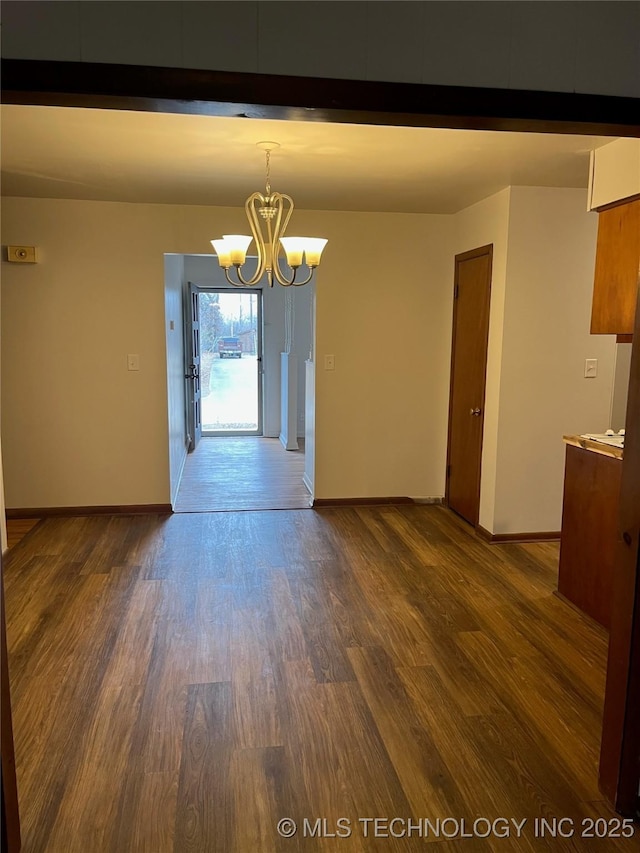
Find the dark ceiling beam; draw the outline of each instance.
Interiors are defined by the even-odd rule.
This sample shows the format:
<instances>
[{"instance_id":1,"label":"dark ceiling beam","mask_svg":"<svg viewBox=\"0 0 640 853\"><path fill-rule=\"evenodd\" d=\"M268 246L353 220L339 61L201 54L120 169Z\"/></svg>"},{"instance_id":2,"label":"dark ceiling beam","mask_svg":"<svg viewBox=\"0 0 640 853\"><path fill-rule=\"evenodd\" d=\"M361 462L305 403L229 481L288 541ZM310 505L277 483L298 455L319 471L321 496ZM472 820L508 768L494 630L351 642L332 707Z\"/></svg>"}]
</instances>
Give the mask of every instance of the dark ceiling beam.
<instances>
[{"instance_id":1,"label":"dark ceiling beam","mask_svg":"<svg viewBox=\"0 0 640 853\"><path fill-rule=\"evenodd\" d=\"M2 59L2 99L4 103L82 107L270 119L531 132L621 136L640 136L640 112L637 99L583 94L313 78L95 63Z\"/></svg>"}]
</instances>

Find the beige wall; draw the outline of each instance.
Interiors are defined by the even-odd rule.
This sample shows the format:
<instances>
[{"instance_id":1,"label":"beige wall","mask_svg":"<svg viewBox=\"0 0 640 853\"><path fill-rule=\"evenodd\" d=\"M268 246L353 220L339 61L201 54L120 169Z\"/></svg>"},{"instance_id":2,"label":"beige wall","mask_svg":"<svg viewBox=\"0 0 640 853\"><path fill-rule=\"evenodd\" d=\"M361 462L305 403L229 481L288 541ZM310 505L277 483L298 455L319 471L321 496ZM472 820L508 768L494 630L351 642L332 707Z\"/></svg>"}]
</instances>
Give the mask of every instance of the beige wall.
<instances>
[{"instance_id":1,"label":"beige wall","mask_svg":"<svg viewBox=\"0 0 640 853\"><path fill-rule=\"evenodd\" d=\"M242 225L243 211L175 206L62 200L4 198L3 242L38 246L40 262L34 266L3 263L2 360L2 429L6 499L8 507L63 506L168 503L170 499L168 442L164 282L164 253L191 253L207 251L209 237L224 224L236 229ZM127 353L140 355L140 371L127 372Z\"/></svg>"},{"instance_id":2,"label":"beige wall","mask_svg":"<svg viewBox=\"0 0 640 853\"><path fill-rule=\"evenodd\" d=\"M497 451L495 506L492 533L560 530L565 451L562 434L604 431L609 425L615 349L614 337L589 335L597 224L597 214L586 212L586 191L573 189L513 187L510 196L509 229ZM594 379L584 379L585 358L598 358L598 376Z\"/></svg>"},{"instance_id":3,"label":"beige wall","mask_svg":"<svg viewBox=\"0 0 640 853\"><path fill-rule=\"evenodd\" d=\"M330 238L316 286L316 451L315 492L316 498L335 497L406 495L417 497L443 496L444 488L452 299L450 217L425 215L332 213L306 213L300 216L300 228ZM324 355L335 355L335 371L324 371Z\"/></svg>"},{"instance_id":4,"label":"beige wall","mask_svg":"<svg viewBox=\"0 0 640 853\"><path fill-rule=\"evenodd\" d=\"M154 206L34 199L4 199L3 242L38 246L40 262L34 266L3 263L2 360L2 432L6 497L8 507L129 504L167 502L169 497L167 450L166 364L164 350L163 250L174 242L174 225L168 210ZM140 355L140 372L127 372L127 353Z\"/></svg>"},{"instance_id":5,"label":"beige wall","mask_svg":"<svg viewBox=\"0 0 640 853\"><path fill-rule=\"evenodd\" d=\"M305 462L303 480L312 498L315 498L315 372L315 362L309 358L305 363L305 442L304 446Z\"/></svg>"},{"instance_id":6,"label":"beige wall","mask_svg":"<svg viewBox=\"0 0 640 853\"><path fill-rule=\"evenodd\" d=\"M4 199L3 242L39 246L40 264L3 266L2 362L3 436L7 505L14 507L168 503L171 495L169 445L164 255L208 252L211 234L242 228L244 212L236 209L37 199ZM315 488L318 496L407 494L427 497L443 494L451 301L448 217L296 211L297 226L302 232L322 234L330 239L318 282L318 355L335 354L336 371L318 373L316 432L318 451ZM127 372L126 353L140 354L140 372ZM174 486L179 437L173 429Z\"/></svg>"},{"instance_id":7,"label":"beige wall","mask_svg":"<svg viewBox=\"0 0 640 853\"><path fill-rule=\"evenodd\" d=\"M596 431L608 427L613 376L613 342L588 335L596 216L585 212L585 192L512 187L453 216L296 211L297 230L330 238L316 286L316 497L390 496L437 497L444 494L454 254L488 243L494 244L494 256L480 521L491 533L557 529L563 467L562 432ZM2 435L7 503L9 507L169 503L180 459L179 399L173 401L174 418L168 421L167 342L171 295L165 300L164 253L193 254L208 252L210 235L243 227L243 209L31 199L4 199L3 242L39 246L39 265L3 264L2 359ZM582 379L584 357L599 357L599 379ZM127 372L126 353L140 354L140 372ZM325 354L335 355L335 371L323 370Z\"/></svg>"},{"instance_id":8,"label":"beige wall","mask_svg":"<svg viewBox=\"0 0 640 853\"><path fill-rule=\"evenodd\" d=\"M609 426L616 431L625 428L629 385L632 343L622 343L616 345L614 385L612 396L610 421Z\"/></svg>"},{"instance_id":9,"label":"beige wall","mask_svg":"<svg viewBox=\"0 0 640 853\"><path fill-rule=\"evenodd\" d=\"M454 215L454 254L459 254L489 244L493 244L493 252L489 336L486 379L482 465L479 524L492 532L494 507L496 498L496 477L500 391L504 326L504 312L510 199L511 187L502 191Z\"/></svg>"}]
</instances>

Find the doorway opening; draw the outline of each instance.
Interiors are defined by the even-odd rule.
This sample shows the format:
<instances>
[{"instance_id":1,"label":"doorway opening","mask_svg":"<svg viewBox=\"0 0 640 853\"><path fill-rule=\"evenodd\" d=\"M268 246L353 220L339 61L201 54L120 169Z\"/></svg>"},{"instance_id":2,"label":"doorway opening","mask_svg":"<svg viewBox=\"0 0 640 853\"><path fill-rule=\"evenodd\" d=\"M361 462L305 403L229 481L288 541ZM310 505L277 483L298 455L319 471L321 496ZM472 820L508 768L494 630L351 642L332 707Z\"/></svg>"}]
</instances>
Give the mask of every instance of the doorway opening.
<instances>
[{"instance_id":1,"label":"doorway opening","mask_svg":"<svg viewBox=\"0 0 640 853\"><path fill-rule=\"evenodd\" d=\"M282 386L282 354L287 345L287 294L283 288L240 290L225 286L211 256L182 255L168 270L167 293L181 293L183 338L179 373L173 361L178 357L178 347L167 345L171 353L168 371L170 392L184 401L182 456L179 460L176 440L176 485L171 497L174 512L212 512L216 511L309 508L311 501L305 449L305 405L308 389L304 357L310 350L312 335L312 289L293 295L298 309L295 319L296 335L290 334L289 345L295 353L287 355L299 380L295 388ZM294 412L293 430L297 437L296 449L285 449L281 428L283 413ZM171 315L177 307L169 300L171 314L167 314L167 327L171 329Z\"/></svg>"},{"instance_id":2,"label":"doorway opening","mask_svg":"<svg viewBox=\"0 0 640 853\"><path fill-rule=\"evenodd\" d=\"M200 289L198 294L199 306L201 406L201 436L262 435L262 317L261 291L243 292L231 292L220 289Z\"/></svg>"}]
</instances>

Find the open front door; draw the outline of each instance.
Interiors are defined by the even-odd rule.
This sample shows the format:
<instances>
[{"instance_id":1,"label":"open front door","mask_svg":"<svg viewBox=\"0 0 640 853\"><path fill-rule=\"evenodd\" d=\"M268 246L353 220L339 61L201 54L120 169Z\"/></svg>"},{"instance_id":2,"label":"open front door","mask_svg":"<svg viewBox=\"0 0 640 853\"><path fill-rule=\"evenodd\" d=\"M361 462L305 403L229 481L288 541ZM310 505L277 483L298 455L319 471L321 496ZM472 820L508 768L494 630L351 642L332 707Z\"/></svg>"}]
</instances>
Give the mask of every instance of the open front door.
<instances>
[{"instance_id":1,"label":"open front door","mask_svg":"<svg viewBox=\"0 0 640 853\"><path fill-rule=\"evenodd\" d=\"M188 288L188 302L186 314L185 355L185 370L187 413L187 429L189 440L189 453L195 449L202 435L201 394L201 354L200 329L199 288L189 281Z\"/></svg>"}]
</instances>

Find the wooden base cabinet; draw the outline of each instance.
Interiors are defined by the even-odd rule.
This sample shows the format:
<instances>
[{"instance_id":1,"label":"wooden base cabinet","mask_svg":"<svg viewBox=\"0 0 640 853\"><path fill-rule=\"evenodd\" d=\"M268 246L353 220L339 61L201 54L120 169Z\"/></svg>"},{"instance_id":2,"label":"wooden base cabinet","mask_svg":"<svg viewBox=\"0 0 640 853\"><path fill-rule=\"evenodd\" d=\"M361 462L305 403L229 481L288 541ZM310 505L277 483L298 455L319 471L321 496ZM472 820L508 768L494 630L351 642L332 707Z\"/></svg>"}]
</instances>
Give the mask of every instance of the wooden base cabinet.
<instances>
[{"instance_id":1,"label":"wooden base cabinet","mask_svg":"<svg viewBox=\"0 0 640 853\"><path fill-rule=\"evenodd\" d=\"M610 626L610 606L614 558L618 528L618 512L622 465L621 459L567 444L566 458L558 589L559 593L606 628Z\"/></svg>"}]
</instances>

